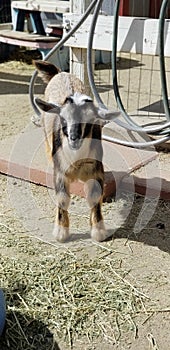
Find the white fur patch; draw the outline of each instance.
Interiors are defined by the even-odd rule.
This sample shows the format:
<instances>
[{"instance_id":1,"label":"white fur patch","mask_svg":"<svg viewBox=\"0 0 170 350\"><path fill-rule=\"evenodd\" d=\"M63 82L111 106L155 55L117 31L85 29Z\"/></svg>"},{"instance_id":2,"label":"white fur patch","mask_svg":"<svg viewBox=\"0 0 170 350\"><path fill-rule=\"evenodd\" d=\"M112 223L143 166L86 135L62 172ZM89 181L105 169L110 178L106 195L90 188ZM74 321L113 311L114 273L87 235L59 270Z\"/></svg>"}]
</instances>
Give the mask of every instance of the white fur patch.
<instances>
[{"instance_id":1,"label":"white fur patch","mask_svg":"<svg viewBox=\"0 0 170 350\"><path fill-rule=\"evenodd\" d=\"M63 139L63 144L61 152L62 155L64 152L65 158L67 161L67 167L71 166L72 165L76 162L80 160L88 158L92 158L93 160L93 155L90 147L91 143L91 139L88 138L84 139L82 144L80 148L79 149L74 151L75 150L70 149L68 142L68 140L65 136ZM95 156L94 159L96 159Z\"/></svg>"},{"instance_id":2,"label":"white fur patch","mask_svg":"<svg viewBox=\"0 0 170 350\"><path fill-rule=\"evenodd\" d=\"M91 102L93 101L90 96L88 96L84 94L78 93L80 92L75 92L73 96L71 96L72 99L75 104L80 106L84 104L86 102Z\"/></svg>"}]
</instances>

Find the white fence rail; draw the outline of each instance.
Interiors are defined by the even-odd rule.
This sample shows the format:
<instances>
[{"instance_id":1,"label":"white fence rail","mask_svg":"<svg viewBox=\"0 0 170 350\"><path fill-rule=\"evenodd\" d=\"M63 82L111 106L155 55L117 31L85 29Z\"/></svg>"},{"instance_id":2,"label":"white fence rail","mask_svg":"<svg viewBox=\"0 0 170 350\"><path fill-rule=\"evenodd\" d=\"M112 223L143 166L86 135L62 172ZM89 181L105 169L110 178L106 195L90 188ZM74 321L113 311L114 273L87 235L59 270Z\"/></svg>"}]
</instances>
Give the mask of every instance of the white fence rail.
<instances>
[{"instance_id":1,"label":"white fence rail","mask_svg":"<svg viewBox=\"0 0 170 350\"><path fill-rule=\"evenodd\" d=\"M155 55L159 55L158 40L158 28L159 20L157 19L142 18L136 17L123 17L119 17L118 33L117 50L120 52L128 52L144 54ZM113 16L99 15L94 36L93 48L97 50L101 50L112 51L113 27ZM91 22L92 18L91 14L87 19L74 35L67 41L65 45L70 47L79 48L87 48L88 35ZM165 23L165 56L170 56L170 20L166 18ZM71 28L78 22L81 16L78 14L68 13L64 15L64 22L68 28L68 22Z\"/></svg>"}]
</instances>

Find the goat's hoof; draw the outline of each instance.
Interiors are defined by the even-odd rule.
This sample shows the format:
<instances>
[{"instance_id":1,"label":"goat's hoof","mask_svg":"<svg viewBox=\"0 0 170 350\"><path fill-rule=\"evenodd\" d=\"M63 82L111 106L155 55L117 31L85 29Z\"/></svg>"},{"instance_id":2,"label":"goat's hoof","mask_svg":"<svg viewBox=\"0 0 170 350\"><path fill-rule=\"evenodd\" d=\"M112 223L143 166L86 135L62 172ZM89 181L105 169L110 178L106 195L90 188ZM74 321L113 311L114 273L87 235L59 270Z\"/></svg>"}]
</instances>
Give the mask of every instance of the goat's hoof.
<instances>
[{"instance_id":1,"label":"goat's hoof","mask_svg":"<svg viewBox=\"0 0 170 350\"><path fill-rule=\"evenodd\" d=\"M53 231L53 235L57 241L61 242L61 243L66 241L68 239L69 235L69 229L70 228L59 225L55 225Z\"/></svg>"},{"instance_id":2,"label":"goat's hoof","mask_svg":"<svg viewBox=\"0 0 170 350\"><path fill-rule=\"evenodd\" d=\"M98 222L95 226L92 226L91 231L91 238L96 241L100 242L104 241L107 237L107 230L105 228L103 221L100 221L102 222Z\"/></svg>"}]
</instances>

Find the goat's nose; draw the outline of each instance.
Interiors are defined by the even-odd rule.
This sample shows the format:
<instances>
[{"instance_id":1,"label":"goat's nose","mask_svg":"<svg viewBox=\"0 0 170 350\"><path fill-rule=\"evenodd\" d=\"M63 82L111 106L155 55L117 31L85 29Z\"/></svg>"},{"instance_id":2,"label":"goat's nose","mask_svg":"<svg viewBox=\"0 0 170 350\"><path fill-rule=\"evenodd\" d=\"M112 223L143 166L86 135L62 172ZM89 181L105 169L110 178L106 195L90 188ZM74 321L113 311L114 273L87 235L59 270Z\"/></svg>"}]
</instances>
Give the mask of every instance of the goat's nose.
<instances>
[{"instance_id":1,"label":"goat's nose","mask_svg":"<svg viewBox=\"0 0 170 350\"><path fill-rule=\"evenodd\" d=\"M72 141L76 141L78 138L79 137L75 134L70 134L70 140Z\"/></svg>"}]
</instances>

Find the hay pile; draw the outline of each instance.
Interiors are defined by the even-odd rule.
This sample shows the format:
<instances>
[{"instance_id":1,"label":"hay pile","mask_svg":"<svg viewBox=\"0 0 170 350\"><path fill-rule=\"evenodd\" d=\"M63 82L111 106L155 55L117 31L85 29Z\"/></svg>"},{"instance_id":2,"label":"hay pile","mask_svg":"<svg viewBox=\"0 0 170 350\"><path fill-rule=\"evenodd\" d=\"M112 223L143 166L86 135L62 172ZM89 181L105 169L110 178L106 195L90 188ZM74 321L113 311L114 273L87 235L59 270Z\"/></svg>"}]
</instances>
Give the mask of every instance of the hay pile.
<instances>
[{"instance_id":1,"label":"hay pile","mask_svg":"<svg viewBox=\"0 0 170 350\"><path fill-rule=\"evenodd\" d=\"M135 316L144 308L143 303L145 296L141 293L126 280L126 273L121 269L120 264L110 250L109 255L102 249L98 248L98 253L94 258L90 258L82 249L76 251L62 248L58 249L48 248L42 242L36 242L24 235L10 235L7 239L4 235L4 243L3 252L7 249L9 256L1 255L0 260L0 267L1 285L5 291L7 303L7 325L6 334L2 342L1 349L29 350L34 349L48 350L57 349L54 338L61 339L67 344L67 348L72 347L76 339L83 338L88 344L99 337L112 343L116 344L120 337L122 332L132 330L136 337L137 329L135 322ZM0 242L3 243L3 235Z\"/></svg>"}]
</instances>

